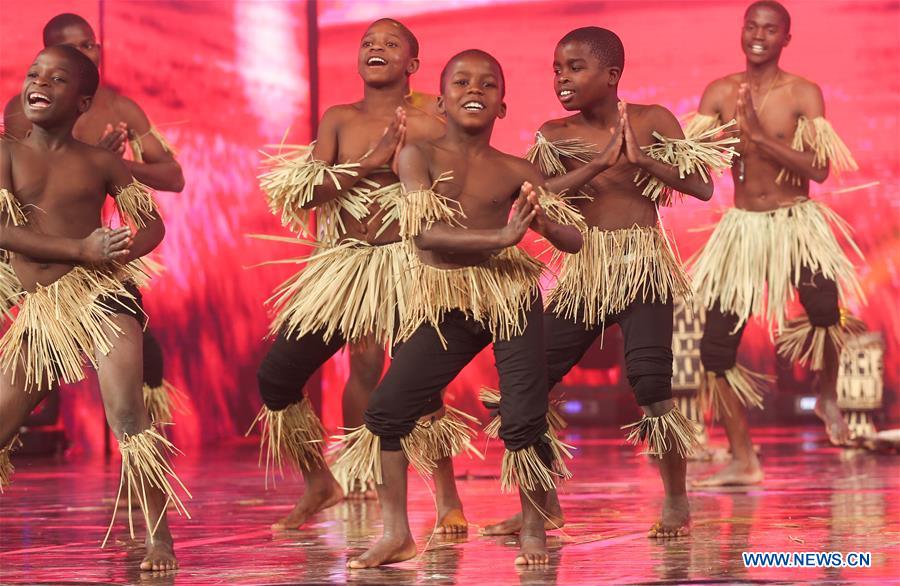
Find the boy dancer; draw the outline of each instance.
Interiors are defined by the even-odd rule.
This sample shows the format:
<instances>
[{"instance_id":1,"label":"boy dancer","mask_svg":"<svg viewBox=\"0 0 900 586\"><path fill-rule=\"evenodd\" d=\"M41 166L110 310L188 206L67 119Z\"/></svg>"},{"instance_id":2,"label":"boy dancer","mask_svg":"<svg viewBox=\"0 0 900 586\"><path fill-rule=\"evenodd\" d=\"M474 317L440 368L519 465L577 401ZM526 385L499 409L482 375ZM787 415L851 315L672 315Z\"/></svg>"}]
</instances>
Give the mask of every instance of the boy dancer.
<instances>
[{"instance_id":1,"label":"boy dancer","mask_svg":"<svg viewBox=\"0 0 900 586\"><path fill-rule=\"evenodd\" d=\"M823 420L831 442L843 445L849 438L849 430L837 405L836 392L839 353L848 333L862 329L862 323L842 311L839 304L849 295L864 298L851 262L843 252L829 224L833 224L858 254L862 255L850 238L848 226L827 206L809 199L809 181L824 182L832 165L837 172L857 168L849 152L825 118L822 92L816 84L779 69L780 54L790 41L790 15L777 1L751 3L744 15L742 46L746 59L746 70L714 81L705 89L697 115L686 128L689 134L699 134L736 117L741 139L741 157L733 170L735 206L725 214L692 265L695 292L707 315L701 346L701 360L708 376L702 392L713 412L722 418L734 459L719 473L695 484L701 486L755 484L764 478L749 433L744 407L762 406L760 377L736 364L736 356L744 327L751 315L764 315L780 354L819 373L816 413ZM796 289L807 317L787 322L787 309Z\"/></svg>"},{"instance_id":2,"label":"boy dancer","mask_svg":"<svg viewBox=\"0 0 900 586\"><path fill-rule=\"evenodd\" d=\"M138 104L109 87L103 85L98 88L90 110L78 119L73 134L80 141L105 148L121 156L124 152L126 141L130 142L134 160L122 159L136 179L154 190L181 192L185 185L181 168L174 157L174 152L157 129L153 127ZM161 345L149 330L144 330L144 393L145 401L155 421L172 421L172 407L179 402L178 392L163 378L163 357ZM49 19L43 30L43 42L45 47L61 44L69 45L84 53L99 69L100 65L100 47L93 30L85 19L75 14L65 13ZM5 131L11 137L23 139L32 128L22 107L20 96L16 95L9 100L4 112ZM6 287L13 287L17 284L0 277L0 282L10 284Z\"/></svg>"},{"instance_id":3,"label":"boy dancer","mask_svg":"<svg viewBox=\"0 0 900 586\"><path fill-rule=\"evenodd\" d=\"M713 192L708 169L726 166L733 154L726 146L698 144L685 140L675 117L662 106L620 103L617 92L624 65L624 48L616 33L593 26L570 31L557 45L554 59L555 91L564 108L577 114L543 124L529 156L549 177L548 188L581 195L573 201L587 222L582 252L564 259L556 286L549 295L544 317L549 383L551 389L572 369L608 325L618 323L623 333L627 376L644 417L630 426L629 441L648 441L648 453L660 459L660 470L666 494L661 517L648 532L650 537L676 537L689 533L689 508L685 489L686 455L695 443L693 428L673 404L671 387L672 365L673 297L688 295L689 284L658 221L657 205L670 203L674 190L708 201ZM506 534L519 530L520 520L516 517L486 528L486 534ZM562 514L555 491L547 504L555 526L562 524Z\"/></svg>"},{"instance_id":4,"label":"boy dancer","mask_svg":"<svg viewBox=\"0 0 900 586\"><path fill-rule=\"evenodd\" d=\"M381 385L374 392L365 416L366 426L350 434L352 444L343 457L375 476L384 519L384 536L363 555L348 562L349 568L363 568L404 561L417 555L407 517L407 466L410 462L419 472L430 473L445 455L441 415L443 408L440 391L487 345L492 342L504 396L499 407L504 417L499 434L506 444L501 481L505 489L518 487L524 515L518 564L542 564L548 561L540 507L558 475L567 474L559 461L563 449L546 425L547 393L538 279L543 266L515 246L531 226L564 251L575 252L582 246L579 230L549 220L530 185L540 185L542 179L526 161L500 152L489 145L494 122L505 115L503 73L497 60L482 51L468 50L453 57L442 71L439 107L448 119L447 134L435 140L407 145L399 155L400 178L407 193L401 216L401 234L414 241L418 257L413 278L417 286L411 293L404 325L404 338ZM509 215L517 196L515 211Z\"/></svg>"},{"instance_id":5,"label":"boy dancer","mask_svg":"<svg viewBox=\"0 0 900 586\"><path fill-rule=\"evenodd\" d=\"M130 230L105 233L109 240L103 258L117 261L96 263L97 258L62 255L12 244L12 266L25 291L17 317L0 342L0 439L7 457L17 428L58 382L74 383L84 378L82 362L85 356L97 368L108 421L119 442L122 458L122 479L116 504L127 491L130 516L131 498L136 498L145 518L147 533L147 553L140 565L142 570L168 570L177 567L165 511L170 502L179 513L188 514L173 487L182 486L163 453L175 448L154 429L142 398L142 328L145 318L136 286L145 276L137 260L157 246L165 232L148 189L135 180L116 154L77 141L71 133L78 116L89 109L100 78L93 62L74 48L63 45L42 50L30 68L21 95L23 110L34 128L23 141L2 141L0 178L5 224L23 225L38 238L81 238L101 225L101 209L107 194L113 195L123 222L138 229L132 242L122 250L121 237Z\"/></svg>"},{"instance_id":6,"label":"boy dancer","mask_svg":"<svg viewBox=\"0 0 900 586\"><path fill-rule=\"evenodd\" d=\"M280 467L284 457L299 465L307 487L304 494L291 513L272 526L277 529L297 528L315 513L340 501L343 492L364 491L372 477L356 475L339 459L332 474L323 460L324 429L301 392L305 382L346 343L369 342L384 346L391 343L398 330L397 317L407 311L410 263L407 246L400 241L398 217L402 196L396 173L390 168L403 142L434 138L443 133L443 124L436 118L407 105L408 79L419 67L417 40L405 26L389 18L374 22L363 35L358 54L358 69L364 83L364 98L360 102L332 107L325 113L314 148L271 157L272 169L260 177L271 207L293 231L307 235L311 211L315 209L319 251L307 260L305 268L281 286L273 298L277 314L271 329L277 338L259 369L258 382L264 405L258 417L268 466ZM448 459L435 477L439 504L437 531L457 533L468 529L453 478L452 465ZM452 412L443 427L453 430L454 453L469 447L472 433ZM380 380L381 364L373 381Z\"/></svg>"}]
</instances>

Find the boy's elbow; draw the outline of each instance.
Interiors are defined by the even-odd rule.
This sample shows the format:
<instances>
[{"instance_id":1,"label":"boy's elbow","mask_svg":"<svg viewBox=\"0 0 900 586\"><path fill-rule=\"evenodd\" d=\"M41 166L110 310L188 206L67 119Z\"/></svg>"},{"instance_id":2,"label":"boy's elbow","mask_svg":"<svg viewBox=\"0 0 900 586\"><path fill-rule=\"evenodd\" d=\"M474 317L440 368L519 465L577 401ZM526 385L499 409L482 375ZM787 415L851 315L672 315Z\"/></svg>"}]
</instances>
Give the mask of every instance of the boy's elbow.
<instances>
[{"instance_id":1,"label":"boy's elbow","mask_svg":"<svg viewBox=\"0 0 900 586\"><path fill-rule=\"evenodd\" d=\"M820 184L825 182L829 175L829 166L819 168L817 167L813 167L813 171L810 177L811 180L815 182Z\"/></svg>"},{"instance_id":2,"label":"boy's elbow","mask_svg":"<svg viewBox=\"0 0 900 586\"><path fill-rule=\"evenodd\" d=\"M179 171L177 175L174 179L170 191L177 193L181 193L185 187L185 180L183 174Z\"/></svg>"},{"instance_id":3,"label":"boy's elbow","mask_svg":"<svg viewBox=\"0 0 900 586\"><path fill-rule=\"evenodd\" d=\"M424 251L431 251L434 244L433 239L429 236L427 231L414 236L413 241L416 247L417 248Z\"/></svg>"}]
</instances>

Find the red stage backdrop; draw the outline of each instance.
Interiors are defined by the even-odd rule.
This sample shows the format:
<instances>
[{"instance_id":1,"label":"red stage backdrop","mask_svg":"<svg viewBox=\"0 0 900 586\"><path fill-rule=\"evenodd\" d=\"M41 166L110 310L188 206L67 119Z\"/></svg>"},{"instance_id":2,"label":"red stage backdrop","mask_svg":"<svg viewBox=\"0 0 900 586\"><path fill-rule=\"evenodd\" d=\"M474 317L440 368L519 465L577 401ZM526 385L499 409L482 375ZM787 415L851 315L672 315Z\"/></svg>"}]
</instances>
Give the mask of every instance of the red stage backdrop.
<instances>
[{"instance_id":1,"label":"red stage backdrop","mask_svg":"<svg viewBox=\"0 0 900 586\"><path fill-rule=\"evenodd\" d=\"M0 98L18 92L26 70L41 44L41 27L59 12L79 12L104 36L103 79L137 101L178 148L188 184L183 194L159 194L169 232L158 254L168 270L145 296L152 326L166 349L167 376L190 396L192 413L178 415L173 434L182 446L237 436L248 427L259 404L254 371L267 346L264 300L291 269L276 266L249 268L261 262L298 254L297 248L248 239L252 233L284 233L269 214L255 181L260 146L279 141L289 127L291 142L310 140L306 1L41 1L1 0L0 12ZM497 125L495 145L510 152L523 153L541 122L564 114L553 95L551 62L554 45L567 30L591 24L613 29L622 37L627 51L620 96L627 101L663 104L679 115L693 111L707 82L743 67L739 36L745 2L499 2L449 0L366 2L318 1L320 109L359 98L362 90L355 69L357 43L367 23L381 16L399 17L419 36L423 66L412 82L416 90L436 93L441 66L456 51L477 46L498 56L506 71L509 116ZM862 171L814 187L813 195L833 206L853 227L868 264L859 270L870 305L852 308L886 338L886 403L893 421L900 417L897 399L900 313L898 309L900 233L898 126L900 4L896 2L787 2L793 18L793 40L783 59L784 68L818 82L825 93L828 116L854 153ZM731 204L731 179L721 178L711 204L692 200L662 212L684 259L697 249L722 210ZM63 391L66 423L78 449L94 450L102 444L103 416L93 381ZM449 389L457 402L474 409L476 388L495 381L490 353L480 356ZM346 357L338 357L323 370L324 421L331 429L340 425L340 394L347 372ZM750 328L740 358L758 369L772 371L774 351L760 327ZM574 371L569 382L591 384L618 379L618 371ZM874 181L878 186L841 195L833 191Z\"/></svg>"}]
</instances>

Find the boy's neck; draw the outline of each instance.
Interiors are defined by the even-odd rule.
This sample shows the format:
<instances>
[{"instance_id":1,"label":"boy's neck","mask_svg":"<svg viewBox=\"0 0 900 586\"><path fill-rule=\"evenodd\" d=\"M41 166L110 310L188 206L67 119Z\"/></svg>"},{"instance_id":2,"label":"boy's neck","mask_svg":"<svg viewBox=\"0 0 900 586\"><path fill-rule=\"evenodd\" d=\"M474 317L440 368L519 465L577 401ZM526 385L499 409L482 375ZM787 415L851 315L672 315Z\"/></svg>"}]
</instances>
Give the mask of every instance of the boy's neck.
<instances>
[{"instance_id":1,"label":"boy's neck","mask_svg":"<svg viewBox=\"0 0 900 586\"><path fill-rule=\"evenodd\" d=\"M781 71L778 64L778 60L773 60L760 64L756 64L748 62L746 63L745 77L746 81L755 87L769 87L774 81Z\"/></svg>"},{"instance_id":2,"label":"boy's neck","mask_svg":"<svg viewBox=\"0 0 900 586\"><path fill-rule=\"evenodd\" d=\"M581 114L585 121L592 126L605 127L615 126L618 121L619 117L618 105L619 99L615 91L606 97L591 104L587 107L581 110Z\"/></svg>"},{"instance_id":3,"label":"boy's neck","mask_svg":"<svg viewBox=\"0 0 900 586\"><path fill-rule=\"evenodd\" d=\"M376 87L364 84L364 96L362 102L366 110L375 114L392 114L398 106L403 106L409 91L408 79L388 86Z\"/></svg>"},{"instance_id":4,"label":"boy's neck","mask_svg":"<svg viewBox=\"0 0 900 586\"><path fill-rule=\"evenodd\" d=\"M493 122L488 126L477 131L467 131L449 121L446 128L445 138L446 142L452 144L458 152L465 154L482 152L490 148L490 143L493 127Z\"/></svg>"},{"instance_id":5,"label":"boy's neck","mask_svg":"<svg viewBox=\"0 0 900 586\"><path fill-rule=\"evenodd\" d=\"M73 122L51 127L44 127L33 124L30 132L26 140L31 144L44 150L57 150L65 146L73 140L72 131L75 123L74 119Z\"/></svg>"}]
</instances>

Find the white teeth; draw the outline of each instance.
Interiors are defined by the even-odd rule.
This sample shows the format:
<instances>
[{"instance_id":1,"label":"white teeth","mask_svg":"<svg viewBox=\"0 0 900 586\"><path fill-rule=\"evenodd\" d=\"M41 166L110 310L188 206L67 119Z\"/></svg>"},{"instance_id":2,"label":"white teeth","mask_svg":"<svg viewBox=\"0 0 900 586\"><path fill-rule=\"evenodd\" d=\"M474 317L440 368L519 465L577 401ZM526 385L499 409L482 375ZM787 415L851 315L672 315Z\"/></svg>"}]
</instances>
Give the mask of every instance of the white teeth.
<instances>
[{"instance_id":1,"label":"white teeth","mask_svg":"<svg viewBox=\"0 0 900 586\"><path fill-rule=\"evenodd\" d=\"M754 53L763 53L765 50L764 46L760 45L751 45L751 51Z\"/></svg>"},{"instance_id":2,"label":"white teeth","mask_svg":"<svg viewBox=\"0 0 900 586\"><path fill-rule=\"evenodd\" d=\"M27 99L30 106L34 107L43 108L49 107L51 100L48 96L42 93L38 92L33 92L27 95Z\"/></svg>"},{"instance_id":3,"label":"white teeth","mask_svg":"<svg viewBox=\"0 0 900 586\"><path fill-rule=\"evenodd\" d=\"M380 57L374 56L376 57L370 57L367 61L367 65L386 65L387 61L384 59Z\"/></svg>"},{"instance_id":4,"label":"white teeth","mask_svg":"<svg viewBox=\"0 0 900 586\"><path fill-rule=\"evenodd\" d=\"M464 109L474 111L479 111L484 109L484 105L477 102L471 101L464 104L463 107Z\"/></svg>"},{"instance_id":5,"label":"white teeth","mask_svg":"<svg viewBox=\"0 0 900 586\"><path fill-rule=\"evenodd\" d=\"M566 97L574 94L574 91L570 90L563 90L559 92L559 96L562 97Z\"/></svg>"}]
</instances>

